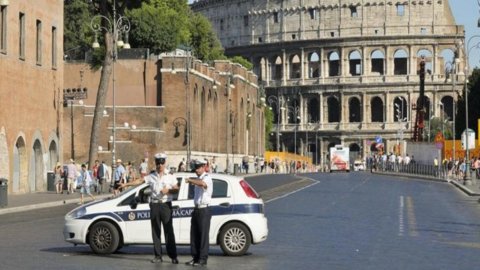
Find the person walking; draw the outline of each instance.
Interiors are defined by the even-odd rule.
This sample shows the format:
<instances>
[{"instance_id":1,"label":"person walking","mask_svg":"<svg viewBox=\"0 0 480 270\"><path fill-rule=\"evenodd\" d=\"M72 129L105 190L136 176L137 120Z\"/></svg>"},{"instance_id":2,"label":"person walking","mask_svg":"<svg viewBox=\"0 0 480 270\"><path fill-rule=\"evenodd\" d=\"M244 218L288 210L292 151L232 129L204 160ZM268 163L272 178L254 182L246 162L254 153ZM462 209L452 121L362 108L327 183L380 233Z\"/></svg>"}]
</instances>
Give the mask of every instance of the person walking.
<instances>
[{"instance_id":1,"label":"person walking","mask_svg":"<svg viewBox=\"0 0 480 270\"><path fill-rule=\"evenodd\" d=\"M191 254L193 259L185 264L192 266L206 266L208 257L209 247L209 232L210 228L211 214L209 206L213 190L213 182L210 176L206 172L206 162L202 160L196 160L192 162L192 166L195 170L196 178L188 178L184 181L194 186L194 200L195 206L192 213L190 233L190 240Z\"/></svg>"},{"instance_id":2,"label":"person walking","mask_svg":"<svg viewBox=\"0 0 480 270\"><path fill-rule=\"evenodd\" d=\"M77 168L73 159L70 159L70 163L67 166L67 194L73 193L75 192L75 188L74 183L76 181L77 175L78 173Z\"/></svg>"},{"instance_id":3,"label":"person walking","mask_svg":"<svg viewBox=\"0 0 480 270\"><path fill-rule=\"evenodd\" d=\"M142 159L139 167L139 172L141 177L144 177L148 175L148 164L147 159Z\"/></svg>"},{"instance_id":4,"label":"person walking","mask_svg":"<svg viewBox=\"0 0 480 270\"><path fill-rule=\"evenodd\" d=\"M98 183L97 190L97 194L102 194L102 193L107 191L108 190L106 186L107 179L109 179L109 175L107 167L104 161L102 159L102 162L98 165L97 174L97 179Z\"/></svg>"},{"instance_id":5,"label":"person walking","mask_svg":"<svg viewBox=\"0 0 480 270\"><path fill-rule=\"evenodd\" d=\"M172 204L173 194L178 193L178 186L175 177L171 174L169 174L166 168L166 154L160 153L155 155L155 162L156 170L144 177L136 179L130 182L121 184L121 187L133 186L146 183L151 187L150 204L150 214L152 233L152 237L154 244L154 253L155 257L150 261L153 263L163 262L162 256L161 229L161 225L163 224L164 233L166 244L167 253L173 264L178 264L176 245L172 217Z\"/></svg>"},{"instance_id":6,"label":"person walking","mask_svg":"<svg viewBox=\"0 0 480 270\"><path fill-rule=\"evenodd\" d=\"M93 183L92 177L90 175L85 164L81 164L81 179L80 186L81 184L80 191L80 204L84 204L84 194L90 195L89 196L93 199L91 200L95 200L95 198L91 193L91 186Z\"/></svg>"},{"instance_id":7,"label":"person walking","mask_svg":"<svg viewBox=\"0 0 480 270\"><path fill-rule=\"evenodd\" d=\"M56 194L62 194L63 192L63 180L62 176L63 174L63 170L62 166L60 162L57 162L57 163L54 169L55 179Z\"/></svg>"},{"instance_id":8,"label":"person walking","mask_svg":"<svg viewBox=\"0 0 480 270\"><path fill-rule=\"evenodd\" d=\"M126 182L126 171L122 163L122 161L121 159L117 159L116 163L116 167L114 173L113 193L115 197L120 191L121 187L121 184Z\"/></svg>"}]
</instances>

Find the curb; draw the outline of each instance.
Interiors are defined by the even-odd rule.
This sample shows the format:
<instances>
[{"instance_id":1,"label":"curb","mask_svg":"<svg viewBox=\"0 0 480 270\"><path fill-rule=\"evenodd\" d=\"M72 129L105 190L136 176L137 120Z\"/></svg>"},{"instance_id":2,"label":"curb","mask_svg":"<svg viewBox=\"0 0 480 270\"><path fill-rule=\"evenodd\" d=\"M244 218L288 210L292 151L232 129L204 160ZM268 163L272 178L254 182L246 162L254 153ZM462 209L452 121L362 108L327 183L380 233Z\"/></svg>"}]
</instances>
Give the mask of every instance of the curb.
<instances>
[{"instance_id":1,"label":"curb","mask_svg":"<svg viewBox=\"0 0 480 270\"><path fill-rule=\"evenodd\" d=\"M480 196L480 193L475 192L468 188L464 185L459 183L455 180L447 179L435 178L435 177L419 175L415 175L399 173L378 172L372 172L372 174L391 175L399 176L402 177L420 179L439 182L449 183L453 185L462 191L469 196Z\"/></svg>"},{"instance_id":2,"label":"curb","mask_svg":"<svg viewBox=\"0 0 480 270\"><path fill-rule=\"evenodd\" d=\"M32 210L41 209L59 206L63 205L72 204L80 202L80 198L74 198L72 199L55 201L51 202L42 203L27 205L15 207L0 209L0 215L6 214L13 213L23 212ZM111 194L106 194L108 195L104 195L96 196L96 201L112 196Z\"/></svg>"}]
</instances>

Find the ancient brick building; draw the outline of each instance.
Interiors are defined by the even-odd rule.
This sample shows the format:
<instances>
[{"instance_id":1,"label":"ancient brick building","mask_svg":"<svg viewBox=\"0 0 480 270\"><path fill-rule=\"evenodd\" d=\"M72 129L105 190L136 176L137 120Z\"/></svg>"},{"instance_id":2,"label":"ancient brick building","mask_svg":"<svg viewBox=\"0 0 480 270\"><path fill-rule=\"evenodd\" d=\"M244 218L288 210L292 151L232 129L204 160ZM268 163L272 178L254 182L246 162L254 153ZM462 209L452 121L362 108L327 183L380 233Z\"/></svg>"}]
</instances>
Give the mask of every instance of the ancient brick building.
<instances>
[{"instance_id":1,"label":"ancient brick building","mask_svg":"<svg viewBox=\"0 0 480 270\"><path fill-rule=\"evenodd\" d=\"M63 0L57 0L11 0L0 2L0 178L8 179L9 193L25 193L39 191L45 191L47 187L47 171L52 170L57 161L61 160L62 146L62 126L61 117L63 109L61 105L61 92L63 88L63 63L62 59L63 37Z\"/></svg>"},{"instance_id":2,"label":"ancient brick building","mask_svg":"<svg viewBox=\"0 0 480 270\"><path fill-rule=\"evenodd\" d=\"M181 50L159 56L152 55L144 59L131 59L121 58L115 63L116 157L126 161L134 161L137 166L143 157L151 157L157 152L166 152L169 157L170 166L176 167L182 158L215 158L220 170L224 171L228 161L230 172L234 163L240 163L242 156L254 157L264 154L264 101L257 85L257 76L239 65L226 61L216 61L210 65L203 63ZM64 159L70 158L73 149L77 160L86 161L88 157L90 131L100 75L100 71L93 71L87 64L70 61L65 66L65 91L76 89L88 89L87 99L67 103L63 119L65 128ZM101 149L98 158L110 164L112 159L113 103L112 91L114 83L110 82L99 140ZM71 128L73 120L73 134Z\"/></svg>"},{"instance_id":3,"label":"ancient brick building","mask_svg":"<svg viewBox=\"0 0 480 270\"><path fill-rule=\"evenodd\" d=\"M423 56L426 65L425 94L426 120L431 116L442 117L451 121L454 115L454 105L462 91L464 79L465 56L464 51L465 38L463 26L456 25L447 0L407 0L403 1L375 0L197 0L191 6L194 11L200 12L209 18L228 55L242 55L254 63L255 71L266 90L267 99L275 114L276 129L272 133L271 139L274 145L279 141L278 149L310 155L319 163L324 159L329 147L340 143L350 147L353 158L379 150L375 142L381 139L390 153L399 140L411 138L416 119L415 107L419 97L419 85L418 66Z\"/></svg>"}]
</instances>

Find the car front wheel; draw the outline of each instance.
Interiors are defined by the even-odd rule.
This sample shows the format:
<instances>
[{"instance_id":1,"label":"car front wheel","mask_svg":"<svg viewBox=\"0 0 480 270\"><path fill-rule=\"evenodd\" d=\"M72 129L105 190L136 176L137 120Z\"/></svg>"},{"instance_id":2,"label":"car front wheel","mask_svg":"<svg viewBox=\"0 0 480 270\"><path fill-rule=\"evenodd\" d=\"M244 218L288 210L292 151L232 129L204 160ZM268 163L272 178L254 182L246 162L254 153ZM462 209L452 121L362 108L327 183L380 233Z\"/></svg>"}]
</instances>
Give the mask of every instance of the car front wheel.
<instances>
[{"instance_id":1,"label":"car front wheel","mask_svg":"<svg viewBox=\"0 0 480 270\"><path fill-rule=\"evenodd\" d=\"M242 224L237 222L228 224L221 230L220 235L220 245L222 250L226 255L233 256L239 256L244 255L247 251L251 243L251 235L248 229Z\"/></svg>"},{"instance_id":2,"label":"car front wheel","mask_svg":"<svg viewBox=\"0 0 480 270\"><path fill-rule=\"evenodd\" d=\"M119 245L119 233L116 227L112 223L104 221L99 222L94 224L90 230L89 235L89 244L91 248L95 253L100 254L110 254L116 251Z\"/></svg>"}]
</instances>

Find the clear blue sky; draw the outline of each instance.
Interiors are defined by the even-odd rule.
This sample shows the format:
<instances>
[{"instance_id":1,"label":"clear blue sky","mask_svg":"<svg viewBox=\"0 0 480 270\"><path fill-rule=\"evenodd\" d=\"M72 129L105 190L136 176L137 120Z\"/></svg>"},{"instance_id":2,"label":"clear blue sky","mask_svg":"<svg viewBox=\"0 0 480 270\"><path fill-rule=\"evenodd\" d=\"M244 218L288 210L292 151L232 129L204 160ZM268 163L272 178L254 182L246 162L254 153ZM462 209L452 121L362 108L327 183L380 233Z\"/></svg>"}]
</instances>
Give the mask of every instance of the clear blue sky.
<instances>
[{"instance_id":1,"label":"clear blue sky","mask_svg":"<svg viewBox=\"0 0 480 270\"><path fill-rule=\"evenodd\" d=\"M478 0L449 0L451 8L457 24L464 25L466 33L466 43L470 37L476 35L480 35L480 28L477 27L480 16L480 8ZM471 67L476 67L480 66L480 49L474 49L469 53L470 57L469 62ZM480 42L480 38L473 38L470 44L470 47Z\"/></svg>"},{"instance_id":2,"label":"clear blue sky","mask_svg":"<svg viewBox=\"0 0 480 270\"><path fill-rule=\"evenodd\" d=\"M477 27L478 20L480 19L480 11L479 0L449 0L450 6L456 21L456 24L464 25L466 32L466 42L472 35L480 35L480 28ZM470 57L469 61L471 67L480 66L480 49L476 49L470 53ZM476 38L471 41L470 47L476 43L474 42L480 42L480 38L476 39ZM189 0L189 3L193 2L193 0Z\"/></svg>"}]
</instances>

